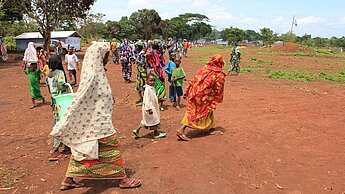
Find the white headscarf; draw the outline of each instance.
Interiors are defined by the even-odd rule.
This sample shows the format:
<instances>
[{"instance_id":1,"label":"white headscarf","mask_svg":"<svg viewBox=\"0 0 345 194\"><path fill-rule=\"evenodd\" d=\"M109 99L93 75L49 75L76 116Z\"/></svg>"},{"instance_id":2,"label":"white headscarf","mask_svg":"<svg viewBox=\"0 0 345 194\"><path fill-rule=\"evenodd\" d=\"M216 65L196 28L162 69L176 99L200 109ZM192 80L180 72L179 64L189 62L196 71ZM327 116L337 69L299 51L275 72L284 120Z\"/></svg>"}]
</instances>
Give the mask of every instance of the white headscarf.
<instances>
[{"instance_id":1,"label":"white headscarf","mask_svg":"<svg viewBox=\"0 0 345 194\"><path fill-rule=\"evenodd\" d=\"M23 61L25 61L27 63L36 63L38 62L38 58L36 54L36 50L34 46L34 43L33 42L30 42L28 43L28 47L25 51Z\"/></svg>"},{"instance_id":2,"label":"white headscarf","mask_svg":"<svg viewBox=\"0 0 345 194\"><path fill-rule=\"evenodd\" d=\"M71 104L62 117L52 130L51 135L57 137L63 143L71 148L73 156L75 160L98 159L98 140L105 137L115 134L116 132L112 123L113 101L112 92L106 76L103 63L103 59L105 55L109 50L109 43L95 43L88 48L85 55L82 68L80 86Z\"/></svg>"}]
</instances>

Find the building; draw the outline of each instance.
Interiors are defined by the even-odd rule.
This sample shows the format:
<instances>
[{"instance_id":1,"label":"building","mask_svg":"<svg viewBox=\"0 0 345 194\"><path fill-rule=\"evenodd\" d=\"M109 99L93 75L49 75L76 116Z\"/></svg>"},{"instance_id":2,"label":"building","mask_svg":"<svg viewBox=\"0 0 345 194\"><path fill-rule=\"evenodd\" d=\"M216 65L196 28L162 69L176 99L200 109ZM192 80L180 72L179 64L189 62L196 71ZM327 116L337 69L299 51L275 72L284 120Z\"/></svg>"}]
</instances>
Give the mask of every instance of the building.
<instances>
[{"instance_id":1,"label":"building","mask_svg":"<svg viewBox=\"0 0 345 194\"><path fill-rule=\"evenodd\" d=\"M67 47L73 46L77 51L81 48L80 42L81 36L78 32L74 31L55 31L51 33L52 44L55 44L56 41L59 40ZM27 32L15 37L16 45L16 50L19 51L24 51L27 47L29 42L33 42L36 45L43 45L43 36L38 32Z\"/></svg>"}]
</instances>

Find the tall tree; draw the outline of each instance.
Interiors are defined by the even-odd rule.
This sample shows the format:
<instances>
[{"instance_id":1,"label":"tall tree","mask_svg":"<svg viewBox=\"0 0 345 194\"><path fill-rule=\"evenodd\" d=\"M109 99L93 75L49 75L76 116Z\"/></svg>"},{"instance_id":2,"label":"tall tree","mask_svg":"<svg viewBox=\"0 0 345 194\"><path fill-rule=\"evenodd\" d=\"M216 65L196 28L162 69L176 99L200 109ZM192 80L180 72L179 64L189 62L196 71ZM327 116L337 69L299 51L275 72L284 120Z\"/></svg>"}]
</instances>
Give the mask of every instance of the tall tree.
<instances>
[{"instance_id":1,"label":"tall tree","mask_svg":"<svg viewBox=\"0 0 345 194\"><path fill-rule=\"evenodd\" d=\"M261 35L265 45L269 45L273 44L274 41L276 36L273 31L269 28L263 28L261 29L260 30L260 35Z\"/></svg>"},{"instance_id":2,"label":"tall tree","mask_svg":"<svg viewBox=\"0 0 345 194\"><path fill-rule=\"evenodd\" d=\"M7 21L12 23L15 21L19 21L23 19L23 13L21 7L16 6L20 0L0 0L0 21Z\"/></svg>"},{"instance_id":3,"label":"tall tree","mask_svg":"<svg viewBox=\"0 0 345 194\"><path fill-rule=\"evenodd\" d=\"M118 21L110 21L110 20L106 22L106 26L107 30L109 33L110 38L120 38L119 35L121 31L121 26Z\"/></svg>"},{"instance_id":4,"label":"tall tree","mask_svg":"<svg viewBox=\"0 0 345 194\"><path fill-rule=\"evenodd\" d=\"M250 41L256 41L261 40L261 38L260 34L253 30L245 30L244 33L244 39Z\"/></svg>"},{"instance_id":5,"label":"tall tree","mask_svg":"<svg viewBox=\"0 0 345 194\"><path fill-rule=\"evenodd\" d=\"M205 22L209 22L209 18L207 16L200 14L190 13L186 13L173 18L167 22L169 27L171 28L171 36L175 37L177 39L187 38L188 39L195 39L194 36L200 36L207 35L212 32L212 29L210 25L205 23ZM203 30L201 31L197 31L198 28Z\"/></svg>"},{"instance_id":6,"label":"tall tree","mask_svg":"<svg viewBox=\"0 0 345 194\"><path fill-rule=\"evenodd\" d=\"M231 28L226 28L222 30L221 35L223 40L230 42L238 41L242 41L244 37L245 34L244 30L237 28L229 27Z\"/></svg>"},{"instance_id":7,"label":"tall tree","mask_svg":"<svg viewBox=\"0 0 345 194\"><path fill-rule=\"evenodd\" d=\"M89 14L88 14L86 18L80 23L81 28L80 29L81 34L89 39L98 39L102 38L107 35L107 31L106 26L103 22L103 17L106 15L99 13L91 14L93 13Z\"/></svg>"},{"instance_id":8,"label":"tall tree","mask_svg":"<svg viewBox=\"0 0 345 194\"><path fill-rule=\"evenodd\" d=\"M150 37L160 31L158 26L161 21L161 17L159 15L155 10L151 9L143 9L133 13L132 14L130 17L130 21L131 19L134 23L138 32L140 37L147 39L152 38Z\"/></svg>"},{"instance_id":9,"label":"tall tree","mask_svg":"<svg viewBox=\"0 0 345 194\"><path fill-rule=\"evenodd\" d=\"M139 34L137 34L141 32L139 31L138 31L135 25L135 22L129 19L128 18L126 15L124 18L123 16L119 22L119 26L120 24L121 31L118 36L119 36L120 39L125 38L133 39L136 38L144 38Z\"/></svg>"},{"instance_id":10,"label":"tall tree","mask_svg":"<svg viewBox=\"0 0 345 194\"><path fill-rule=\"evenodd\" d=\"M94 4L95 0L16 0L24 13L29 17L33 19L38 25L38 30L43 37L44 42L44 46L49 52L49 48L51 36L51 31L62 22L66 19L73 21L79 18L85 18L87 14L86 14L88 10L90 10L92 5Z\"/></svg>"},{"instance_id":11,"label":"tall tree","mask_svg":"<svg viewBox=\"0 0 345 194\"><path fill-rule=\"evenodd\" d=\"M191 33L190 39L198 40L199 39L203 37L205 37L211 34L212 33L212 29L211 25L207 24L203 22L196 22L191 25L192 31L192 35Z\"/></svg>"}]
</instances>

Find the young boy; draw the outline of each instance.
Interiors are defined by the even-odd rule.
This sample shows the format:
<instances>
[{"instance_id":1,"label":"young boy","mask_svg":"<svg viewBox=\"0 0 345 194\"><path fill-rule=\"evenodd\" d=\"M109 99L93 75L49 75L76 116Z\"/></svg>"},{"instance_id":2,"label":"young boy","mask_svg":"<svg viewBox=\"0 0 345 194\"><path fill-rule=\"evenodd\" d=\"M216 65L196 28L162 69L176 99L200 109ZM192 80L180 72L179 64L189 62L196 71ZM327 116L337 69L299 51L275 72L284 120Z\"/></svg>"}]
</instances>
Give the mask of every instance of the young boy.
<instances>
[{"instance_id":1,"label":"young boy","mask_svg":"<svg viewBox=\"0 0 345 194\"><path fill-rule=\"evenodd\" d=\"M185 78L185 73L182 67L180 67L181 61L180 57L177 57L175 60L176 68L174 68L171 70L172 80L173 85L174 89L173 89L175 94L177 95L177 100L174 104L174 108L175 106L177 111L178 110L180 109L180 103L181 97L183 94L182 85L183 87L183 82Z\"/></svg>"},{"instance_id":2,"label":"young boy","mask_svg":"<svg viewBox=\"0 0 345 194\"><path fill-rule=\"evenodd\" d=\"M65 55L65 63L69 64L68 65L69 81L70 79L71 84L75 86L78 86L77 81L77 75L76 77L77 69L79 72L79 62L78 58L74 53L74 48L72 47L70 47L68 51L68 54ZM71 81L73 79L72 76L73 74L74 80L75 81Z\"/></svg>"},{"instance_id":3,"label":"young boy","mask_svg":"<svg viewBox=\"0 0 345 194\"><path fill-rule=\"evenodd\" d=\"M171 102L175 102L175 94L173 88L174 90L173 86L173 82L171 80L171 70L176 67L176 63L175 65L174 61L176 57L176 54L175 53L171 53L170 55L170 59L165 68L165 74L167 75L169 84L170 84L169 89L169 98Z\"/></svg>"},{"instance_id":4,"label":"young boy","mask_svg":"<svg viewBox=\"0 0 345 194\"><path fill-rule=\"evenodd\" d=\"M153 85L154 85L155 79L155 75L154 75L150 73L147 77L147 85L145 85L145 89L142 107L142 118L141 125L135 130L133 130L134 135L138 138L140 138L140 130L143 126L144 127L150 130L154 130L154 138L161 138L166 137L166 133L160 132L158 131L160 122L160 113L158 99L156 95L156 90Z\"/></svg>"},{"instance_id":5,"label":"young boy","mask_svg":"<svg viewBox=\"0 0 345 194\"><path fill-rule=\"evenodd\" d=\"M42 72L40 71L42 70L37 70L37 63L31 63L29 69L30 70L25 70L26 75L29 77L30 83L30 91L32 99L33 106L30 107L30 109L37 107L35 100L42 100L42 103L45 104L45 100L42 95L40 90L39 81L40 76Z\"/></svg>"}]
</instances>

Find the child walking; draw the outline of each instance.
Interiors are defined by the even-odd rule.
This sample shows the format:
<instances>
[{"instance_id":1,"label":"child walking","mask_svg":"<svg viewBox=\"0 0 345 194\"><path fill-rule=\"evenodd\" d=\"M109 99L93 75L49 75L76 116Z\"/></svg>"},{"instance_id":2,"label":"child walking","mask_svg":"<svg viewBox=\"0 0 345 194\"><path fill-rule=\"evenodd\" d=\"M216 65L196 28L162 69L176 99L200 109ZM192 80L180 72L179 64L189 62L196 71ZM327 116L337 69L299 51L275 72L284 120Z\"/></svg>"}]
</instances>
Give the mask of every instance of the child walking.
<instances>
[{"instance_id":1,"label":"child walking","mask_svg":"<svg viewBox=\"0 0 345 194\"><path fill-rule=\"evenodd\" d=\"M40 76L42 72L41 70L37 70L37 63L31 63L29 69L24 71L29 78L30 84L30 90L32 102L34 104L29 108L32 109L36 107L37 107L35 100L42 100L42 103L45 104L45 100L42 95L40 90L39 81Z\"/></svg>"},{"instance_id":2,"label":"child walking","mask_svg":"<svg viewBox=\"0 0 345 194\"><path fill-rule=\"evenodd\" d=\"M77 81L77 75L76 77L77 69L79 72L79 67L78 65L79 61L77 56L74 53L74 48L72 47L70 47L68 51L68 54L65 55L65 63L69 64L68 65L68 70L70 81L74 86L78 86ZM73 79L72 76L73 74L74 80L75 81L71 81Z\"/></svg>"},{"instance_id":3,"label":"child walking","mask_svg":"<svg viewBox=\"0 0 345 194\"><path fill-rule=\"evenodd\" d=\"M155 79L155 75L154 75L150 73L147 77L147 85L145 85L144 98L143 97L142 112L142 118L141 125L135 130L133 130L134 135L138 138L142 137L141 136L140 134L140 130L143 126L144 127L150 130L154 130L154 138L161 138L166 137L166 133L160 132L158 131L160 122L160 113L158 99L156 95L156 90L153 85L154 85Z\"/></svg>"},{"instance_id":4,"label":"child walking","mask_svg":"<svg viewBox=\"0 0 345 194\"><path fill-rule=\"evenodd\" d=\"M180 57L177 57L174 62L175 62L176 66L176 67L171 70L172 80L174 93L177 95L177 100L174 104L173 106L177 108L175 109L178 110L180 109L180 105L181 97L183 94L182 85L183 87L183 82L185 78L185 73L182 67L180 67L181 63L181 61Z\"/></svg>"}]
</instances>

